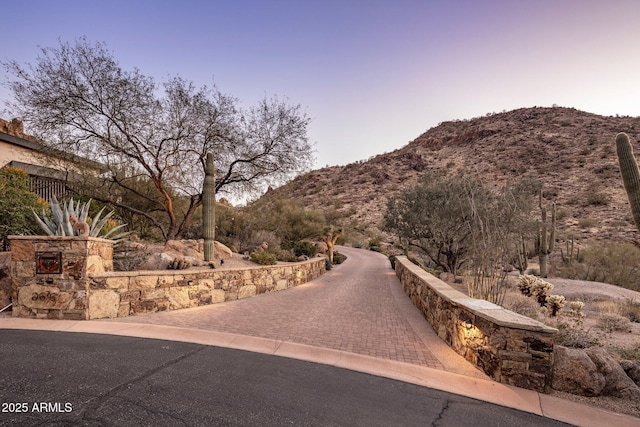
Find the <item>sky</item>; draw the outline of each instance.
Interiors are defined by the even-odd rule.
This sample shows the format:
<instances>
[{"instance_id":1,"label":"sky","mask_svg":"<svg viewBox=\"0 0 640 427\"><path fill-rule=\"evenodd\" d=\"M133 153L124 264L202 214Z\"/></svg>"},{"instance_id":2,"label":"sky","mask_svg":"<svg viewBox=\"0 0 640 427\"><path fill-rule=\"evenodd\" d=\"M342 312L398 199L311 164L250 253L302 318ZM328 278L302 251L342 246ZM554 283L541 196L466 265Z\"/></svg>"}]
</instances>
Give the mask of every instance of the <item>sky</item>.
<instances>
[{"instance_id":1,"label":"sky","mask_svg":"<svg viewBox=\"0 0 640 427\"><path fill-rule=\"evenodd\" d=\"M92 42L103 42L125 70L136 68L160 82L171 76L180 76L200 86L215 84L221 92L237 97L242 107L248 108L266 96L286 97L291 104L300 104L312 120L307 132L316 149L314 169L330 165L342 165L400 148L439 122L471 118L524 107L558 105L604 115L640 116L640 0L236 0L182 1L1 0L2 38L0 61L15 60L23 64L34 63L42 47L58 47L59 40L71 42L83 36ZM5 105L12 97L6 86L0 86L0 118L13 118ZM8 79L5 69L0 67L0 84Z\"/></svg>"}]
</instances>

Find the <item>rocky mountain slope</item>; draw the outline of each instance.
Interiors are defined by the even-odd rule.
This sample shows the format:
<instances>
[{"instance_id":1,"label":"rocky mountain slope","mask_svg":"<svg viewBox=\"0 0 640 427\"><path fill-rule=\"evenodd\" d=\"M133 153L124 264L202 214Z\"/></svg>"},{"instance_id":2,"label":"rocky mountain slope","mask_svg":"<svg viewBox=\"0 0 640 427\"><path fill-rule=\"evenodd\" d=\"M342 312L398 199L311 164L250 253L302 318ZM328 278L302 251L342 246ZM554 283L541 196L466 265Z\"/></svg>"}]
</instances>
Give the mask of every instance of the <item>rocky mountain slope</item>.
<instances>
[{"instance_id":1,"label":"rocky mountain slope","mask_svg":"<svg viewBox=\"0 0 640 427\"><path fill-rule=\"evenodd\" d=\"M289 197L308 207L338 209L351 229L370 237L380 233L379 226L385 210L387 198L415 184L420 176L430 170L443 170L450 174L462 173L473 175L488 184L497 186L527 176L536 177L542 182L547 203L556 202L558 210L558 226L560 239L574 233L577 239L614 239L635 240L636 232L620 175L615 148L615 137L618 132L627 132L631 137L636 153L640 153L640 117L605 117L569 108L556 107L550 108L532 107L466 120L446 122L428 130L403 148L359 162L312 171L264 195L258 202L263 203L275 197Z\"/></svg>"}]
</instances>

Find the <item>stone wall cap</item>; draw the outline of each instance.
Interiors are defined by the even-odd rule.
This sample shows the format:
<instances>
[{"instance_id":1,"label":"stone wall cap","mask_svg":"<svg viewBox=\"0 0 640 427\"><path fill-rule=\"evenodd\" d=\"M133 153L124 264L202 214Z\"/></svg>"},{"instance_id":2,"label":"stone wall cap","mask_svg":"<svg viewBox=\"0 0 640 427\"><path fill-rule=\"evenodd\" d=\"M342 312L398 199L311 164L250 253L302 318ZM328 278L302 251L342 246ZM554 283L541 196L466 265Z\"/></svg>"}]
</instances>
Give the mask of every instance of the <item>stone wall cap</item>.
<instances>
[{"instance_id":1,"label":"stone wall cap","mask_svg":"<svg viewBox=\"0 0 640 427\"><path fill-rule=\"evenodd\" d=\"M10 240L24 240L47 241L86 241L101 242L113 244L116 242L110 239L106 239L94 237L63 236L32 235L11 235L6 237Z\"/></svg>"},{"instance_id":2,"label":"stone wall cap","mask_svg":"<svg viewBox=\"0 0 640 427\"><path fill-rule=\"evenodd\" d=\"M471 298L461 292L457 291L445 282L428 273L421 268L410 261L404 256L398 256L396 261L409 270L421 279L436 293L445 300L457 305L465 308L482 318L501 326L524 330L555 334L559 331L558 330L528 317L515 313L489 301Z\"/></svg>"}]
</instances>

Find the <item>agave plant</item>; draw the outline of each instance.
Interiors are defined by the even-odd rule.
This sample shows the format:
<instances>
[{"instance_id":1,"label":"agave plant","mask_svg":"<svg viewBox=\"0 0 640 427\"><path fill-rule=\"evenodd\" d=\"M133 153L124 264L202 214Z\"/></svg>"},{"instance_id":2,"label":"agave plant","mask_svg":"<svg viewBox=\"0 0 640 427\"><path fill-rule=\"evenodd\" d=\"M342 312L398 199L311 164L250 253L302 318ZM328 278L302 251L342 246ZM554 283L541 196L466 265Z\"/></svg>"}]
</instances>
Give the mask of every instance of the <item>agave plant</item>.
<instances>
[{"instance_id":1,"label":"agave plant","mask_svg":"<svg viewBox=\"0 0 640 427\"><path fill-rule=\"evenodd\" d=\"M68 202L63 202L62 207L55 196L53 196L50 203L53 219L48 218L44 210L41 218L33 209L33 213L37 222L47 235L54 236L73 236L77 235L77 231L73 227L70 218L75 215L79 223L87 221L91 200L81 205L79 201L75 202L72 197ZM126 224L119 225L100 235L101 230L106 223L113 215L114 210L101 217L105 209L104 206L93 219L89 225L89 237L97 237L107 239L120 240L131 232L122 232L116 235L115 232L125 227Z\"/></svg>"}]
</instances>

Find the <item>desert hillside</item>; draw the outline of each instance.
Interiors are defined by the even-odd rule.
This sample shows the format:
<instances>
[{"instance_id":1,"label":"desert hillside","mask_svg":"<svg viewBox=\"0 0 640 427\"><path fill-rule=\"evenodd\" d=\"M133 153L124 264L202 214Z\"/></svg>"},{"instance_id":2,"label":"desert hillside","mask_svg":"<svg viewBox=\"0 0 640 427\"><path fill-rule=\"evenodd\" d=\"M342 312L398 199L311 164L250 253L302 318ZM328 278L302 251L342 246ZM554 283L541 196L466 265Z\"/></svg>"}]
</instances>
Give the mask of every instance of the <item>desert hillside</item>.
<instances>
[{"instance_id":1,"label":"desert hillside","mask_svg":"<svg viewBox=\"0 0 640 427\"><path fill-rule=\"evenodd\" d=\"M312 171L266 194L259 202L265 202L274 197L290 197L307 207L334 208L341 212L352 229L369 235L379 233L379 225L385 209L387 198L414 184L421 175L430 170L444 170L451 174L462 172L476 177L489 184L498 185L526 176L537 177L544 185L546 201L557 203L559 238L575 233L577 240L614 238L634 241L636 232L620 176L615 147L615 135L622 130L630 135L636 151L640 154L640 118L626 117L605 117L569 108L556 107L550 108L532 107L466 120L446 122L430 129L402 148L364 161Z\"/></svg>"}]
</instances>

